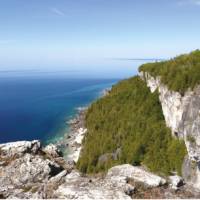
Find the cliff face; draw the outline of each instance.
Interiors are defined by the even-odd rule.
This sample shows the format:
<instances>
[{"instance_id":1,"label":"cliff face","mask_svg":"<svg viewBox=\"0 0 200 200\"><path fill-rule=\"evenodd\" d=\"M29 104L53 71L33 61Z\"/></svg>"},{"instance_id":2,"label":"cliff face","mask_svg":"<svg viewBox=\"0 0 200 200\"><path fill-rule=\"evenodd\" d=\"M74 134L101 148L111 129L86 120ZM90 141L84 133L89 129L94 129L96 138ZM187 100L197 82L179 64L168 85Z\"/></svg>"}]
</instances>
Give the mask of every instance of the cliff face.
<instances>
[{"instance_id":1,"label":"cliff face","mask_svg":"<svg viewBox=\"0 0 200 200\"><path fill-rule=\"evenodd\" d=\"M185 160L183 168L183 175L188 181L192 181L198 187L200 184L200 172L198 168L200 161L200 86L195 87L193 91L189 90L185 92L184 97L178 92L170 91L166 85L162 84L159 77L153 78L149 73L145 72L140 72L140 77L145 81L152 92L158 89L159 95L159 99L161 103L164 117L167 125L172 130L172 134L180 138L184 139L188 154L188 160Z\"/></svg>"}]
</instances>

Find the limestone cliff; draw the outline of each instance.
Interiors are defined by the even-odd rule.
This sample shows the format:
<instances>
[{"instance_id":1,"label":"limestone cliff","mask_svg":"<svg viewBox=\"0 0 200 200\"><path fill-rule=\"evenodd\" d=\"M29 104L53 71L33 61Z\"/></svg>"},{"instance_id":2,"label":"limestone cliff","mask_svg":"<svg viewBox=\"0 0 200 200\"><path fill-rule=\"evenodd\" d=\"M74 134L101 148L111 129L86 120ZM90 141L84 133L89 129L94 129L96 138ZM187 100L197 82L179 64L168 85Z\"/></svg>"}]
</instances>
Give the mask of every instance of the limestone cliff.
<instances>
[{"instance_id":1,"label":"limestone cliff","mask_svg":"<svg viewBox=\"0 0 200 200\"><path fill-rule=\"evenodd\" d=\"M162 83L160 77L155 77L151 76L148 72L140 71L140 77L146 82L148 87L150 88L151 92L158 90L159 94L159 99L161 103L164 116L167 126L172 129L172 134L177 137L184 139L188 154L188 160L185 160L183 168L183 175L188 181L193 183L198 188L200 184L200 172L198 167L200 160L200 85L195 87L193 90L188 89L183 96L178 92L169 90L167 86Z\"/></svg>"}]
</instances>

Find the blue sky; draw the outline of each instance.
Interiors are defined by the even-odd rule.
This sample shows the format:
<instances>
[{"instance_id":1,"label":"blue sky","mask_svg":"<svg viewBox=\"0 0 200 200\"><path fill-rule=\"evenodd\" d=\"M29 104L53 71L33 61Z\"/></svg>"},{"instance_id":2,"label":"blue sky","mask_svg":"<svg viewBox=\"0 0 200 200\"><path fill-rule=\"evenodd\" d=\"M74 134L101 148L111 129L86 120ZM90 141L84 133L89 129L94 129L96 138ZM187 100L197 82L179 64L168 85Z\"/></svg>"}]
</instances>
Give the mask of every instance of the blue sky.
<instances>
[{"instance_id":1,"label":"blue sky","mask_svg":"<svg viewBox=\"0 0 200 200\"><path fill-rule=\"evenodd\" d=\"M166 58L174 56L181 53L189 52L200 47L200 0L0 0L0 69L31 69L35 68L50 69L55 67L69 70L77 66L90 70L89 66L109 66L104 64L110 59L115 58Z\"/></svg>"}]
</instances>

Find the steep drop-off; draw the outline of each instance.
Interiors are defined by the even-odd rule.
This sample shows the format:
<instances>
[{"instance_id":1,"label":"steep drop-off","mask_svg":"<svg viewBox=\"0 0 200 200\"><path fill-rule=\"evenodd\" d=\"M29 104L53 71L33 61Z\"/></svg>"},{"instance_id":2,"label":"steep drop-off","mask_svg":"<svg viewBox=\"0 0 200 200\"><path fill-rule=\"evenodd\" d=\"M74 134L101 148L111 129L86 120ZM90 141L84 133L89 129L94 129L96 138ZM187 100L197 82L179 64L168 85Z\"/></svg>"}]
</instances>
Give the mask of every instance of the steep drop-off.
<instances>
[{"instance_id":1,"label":"steep drop-off","mask_svg":"<svg viewBox=\"0 0 200 200\"><path fill-rule=\"evenodd\" d=\"M175 138L171 135L171 130L166 127L162 111L157 92L151 93L145 82L137 76L123 81L122 81L113 87L109 94L93 103L88 110L86 118L86 126L88 130L85 139L81 156L78 163L78 168L83 172L91 173L106 170L112 166L117 164L128 163L135 165L145 165L152 171L163 174L170 174L170 172L176 171L181 175L181 167L186 151L183 141Z\"/></svg>"},{"instance_id":2,"label":"steep drop-off","mask_svg":"<svg viewBox=\"0 0 200 200\"><path fill-rule=\"evenodd\" d=\"M200 184L200 173L199 169L200 163L200 84L200 51L197 50L187 55L183 55L171 60L166 62L156 63L147 64L140 67L140 75L150 89L152 93L158 90L159 94L159 99L161 103L162 108L167 127L171 129L173 135L179 138L183 138L185 142L187 149L188 156L186 157L184 162L183 167L182 173L186 181L192 183L193 186L199 188Z\"/></svg>"},{"instance_id":3,"label":"steep drop-off","mask_svg":"<svg viewBox=\"0 0 200 200\"><path fill-rule=\"evenodd\" d=\"M168 61L162 62L150 63L143 65L139 68L140 77L134 77L121 82L113 87L110 94L92 104L88 111L86 119L86 124L88 131L85 139L81 156L78 163L78 167L81 171L89 173L105 170L114 165L124 163L129 163L135 165L143 165L155 172L163 174L169 174L175 171L182 175L187 183L190 183L198 189L200 185L200 94L200 51L197 50L189 54L182 55Z\"/></svg>"}]
</instances>

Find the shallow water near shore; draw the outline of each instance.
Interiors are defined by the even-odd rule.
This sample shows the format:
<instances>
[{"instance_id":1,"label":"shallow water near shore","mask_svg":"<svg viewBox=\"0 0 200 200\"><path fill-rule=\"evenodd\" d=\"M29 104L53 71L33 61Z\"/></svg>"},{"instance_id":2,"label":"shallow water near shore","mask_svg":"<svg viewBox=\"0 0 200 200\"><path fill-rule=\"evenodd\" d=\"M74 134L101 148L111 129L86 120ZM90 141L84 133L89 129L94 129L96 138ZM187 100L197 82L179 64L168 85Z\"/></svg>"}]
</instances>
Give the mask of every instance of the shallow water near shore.
<instances>
[{"instance_id":1,"label":"shallow water near shore","mask_svg":"<svg viewBox=\"0 0 200 200\"><path fill-rule=\"evenodd\" d=\"M77 108L87 106L98 97L101 96L102 90L110 87L119 80L113 79L71 79L67 76L50 77L46 76L35 77L18 77L1 77L0 82L0 143L22 140L27 140L40 139L44 143L55 142L61 138L69 129L69 126L66 122L77 114Z\"/></svg>"}]
</instances>

